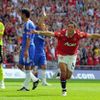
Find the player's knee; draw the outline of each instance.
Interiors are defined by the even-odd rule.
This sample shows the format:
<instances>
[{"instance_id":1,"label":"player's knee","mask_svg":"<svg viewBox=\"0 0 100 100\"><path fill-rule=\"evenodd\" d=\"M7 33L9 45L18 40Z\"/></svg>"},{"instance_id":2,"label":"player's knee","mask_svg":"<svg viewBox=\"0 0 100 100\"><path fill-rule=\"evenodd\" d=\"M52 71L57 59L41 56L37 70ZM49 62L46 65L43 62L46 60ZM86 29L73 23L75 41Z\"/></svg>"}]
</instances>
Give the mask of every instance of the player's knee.
<instances>
[{"instance_id":1,"label":"player's knee","mask_svg":"<svg viewBox=\"0 0 100 100\"><path fill-rule=\"evenodd\" d=\"M66 78L67 80L71 78L72 74L73 73L69 71L67 75L66 74Z\"/></svg>"}]
</instances>

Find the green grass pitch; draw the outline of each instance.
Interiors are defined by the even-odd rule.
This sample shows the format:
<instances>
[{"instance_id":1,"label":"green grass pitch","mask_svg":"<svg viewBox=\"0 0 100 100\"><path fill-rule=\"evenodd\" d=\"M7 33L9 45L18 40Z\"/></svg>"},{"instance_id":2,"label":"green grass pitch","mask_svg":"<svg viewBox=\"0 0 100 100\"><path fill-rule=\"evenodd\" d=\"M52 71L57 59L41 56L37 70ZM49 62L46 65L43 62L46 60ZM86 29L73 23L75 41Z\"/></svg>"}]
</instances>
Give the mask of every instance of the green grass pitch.
<instances>
[{"instance_id":1,"label":"green grass pitch","mask_svg":"<svg viewBox=\"0 0 100 100\"><path fill-rule=\"evenodd\" d=\"M0 100L100 100L100 81L90 80L91 81L87 80L72 80L67 83L68 93L69 94L65 97L62 96L61 93L60 83L59 80L48 80L50 84L53 84L50 86L42 86L40 82L39 86L35 89L37 90L31 90L32 84L31 82L30 85L30 90L29 92L21 91L17 91L21 86L23 81L21 80L6 80L6 89L2 90L0 88Z\"/></svg>"}]
</instances>

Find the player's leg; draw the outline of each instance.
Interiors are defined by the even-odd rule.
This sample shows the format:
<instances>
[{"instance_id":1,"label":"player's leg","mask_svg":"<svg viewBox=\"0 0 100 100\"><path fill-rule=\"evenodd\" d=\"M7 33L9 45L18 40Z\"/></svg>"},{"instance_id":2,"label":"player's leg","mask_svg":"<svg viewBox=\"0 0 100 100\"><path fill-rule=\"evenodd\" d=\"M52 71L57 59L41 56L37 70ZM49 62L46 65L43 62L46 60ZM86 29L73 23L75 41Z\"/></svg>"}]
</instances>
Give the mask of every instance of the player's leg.
<instances>
[{"instance_id":1,"label":"player's leg","mask_svg":"<svg viewBox=\"0 0 100 100\"><path fill-rule=\"evenodd\" d=\"M70 79L74 70L76 62L76 60L77 56L73 55L75 56L71 55L73 56L67 56L65 57L66 65L66 81ZM63 96L67 95L66 94L67 89L63 90Z\"/></svg>"},{"instance_id":2,"label":"player's leg","mask_svg":"<svg viewBox=\"0 0 100 100\"><path fill-rule=\"evenodd\" d=\"M34 63L32 67L32 72L37 78L38 76L38 67L39 61L40 55L39 57L36 53L35 55L34 58Z\"/></svg>"},{"instance_id":3,"label":"player's leg","mask_svg":"<svg viewBox=\"0 0 100 100\"><path fill-rule=\"evenodd\" d=\"M66 80L69 80L70 79L72 75L72 70L71 72L68 68L68 65L66 65Z\"/></svg>"},{"instance_id":4,"label":"player's leg","mask_svg":"<svg viewBox=\"0 0 100 100\"><path fill-rule=\"evenodd\" d=\"M68 65L64 64L59 65L62 67L60 67L61 73L61 81L62 91L62 95L65 96L66 96L67 92L67 88L66 84L69 79L70 79L72 75L72 70L71 72L68 68Z\"/></svg>"},{"instance_id":5,"label":"player's leg","mask_svg":"<svg viewBox=\"0 0 100 100\"><path fill-rule=\"evenodd\" d=\"M25 80L23 84L23 87L19 90L23 90L30 91L28 89L29 83L31 80L32 78L33 84L33 88L31 89L35 89L37 86L39 82L39 79L33 75L32 71L32 67L31 66L33 65L34 59L34 54L33 50L34 52L34 47L32 46L30 46L29 51L29 55L27 59L24 59L24 55L22 52L22 56L20 60L18 61L22 61L19 63L23 63L25 66L25 76L26 74Z\"/></svg>"},{"instance_id":6,"label":"player's leg","mask_svg":"<svg viewBox=\"0 0 100 100\"><path fill-rule=\"evenodd\" d=\"M25 64L24 54L24 50L22 49L20 52L19 61L18 68L24 72L26 76L25 79L25 80L21 89L17 90L20 91L29 91L28 88L28 83L30 80L30 78L29 71L26 71L26 64L25 66L26 62ZM28 79L28 77L29 77L29 78Z\"/></svg>"},{"instance_id":7,"label":"player's leg","mask_svg":"<svg viewBox=\"0 0 100 100\"><path fill-rule=\"evenodd\" d=\"M31 78L33 82L33 85L32 90L33 90L38 86L39 82L39 78L36 76L38 75L34 75L36 74L37 74L37 69L36 71L35 69L35 74L33 73L33 69L32 68L30 75L31 73Z\"/></svg>"},{"instance_id":8,"label":"player's leg","mask_svg":"<svg viewBox=\"0 0 100 100\"><path fill-rule=\"evenodd\" d=\"M41 74L41 78L42 84L44 86L48 86L50 84L47 83L46 76L47 63L46 59L46 55L44 54L45 55L41 55L39 59L39 63L38 66L40 67L41 71L40 70Z\"/></svg>"},{"instance_id":9,"label":"player's leg","mask_svg":"<svg viewBox=\"0 0 100 100\"><path fill-rule=\"evenodd\" d=\"M33 76L34 74L37 78L38 76L38 67L34 65L33 67L32 65L32 70Z\"/></svg>"},{"instance_id":10,"label":"player's leg","mask_svg":"<svg viewBox=\"0 0 100 100\"><path fill-rule=\"evenodd\" d=\"M33 90L38 86L40 79L39 81L38 75L38 71L37 66L33 65L35 66L30 67L32 68L32 72L31 77L33 77L33 85L32 90ZM35 80L34 81L34 79L35 79Z\"/></svg>"},{"instance_id":11,"label":"player's leg","mask_svg":"<svg viewBox=\"0 0 100 100\"><path fill-rule=\"evenodd\" d=\"M17 66L20 70L24 72L27 78L26 72L27 73L25 70L25 63L23 57L24 59L24 50L22 50L20 51L19 60L19 64ZM29 91L26 84L24 82L23 85L21 89L18 89L18 91ZM26 79L26 78L25 77L25 79Z\"/></svg>"},{"instance_id":12,"label":"player's leg","mask_svg":"<svg viewBox=\"0 0 100 100\"><path fill-rule=\"evenodd\" d=\"M67 92L66 87L66 72L67 74L66 70L67 72L66 68L66 64L61 62L60 61L59 65L61 73L60 78L62 91L63 96L67 95L66 94L66 90Z\"/></svg>"},{"instance_id":13,"label":"player's leg","mask_svg":"<svg viewBox=\"0 0 100 100\"><path fill-rule=\"evenodd\" d=\"M2 64L0 64L0 88L5 89L4 79L4 75L3 71Z\"/></svg>"},{"instance_id":14,"label":"player's leg","mask_svg":"<svg viewBox=\"0 0 100 100\"><path fill-rule=\"evenodd\" d=\"M70 79L75 68L76 60L77 56L75 55L71 55L73 56L66 56L66 61L67 65L66 68L66 74L67 72L66 76L67 80Z\"/></svg>"},{"instance_id":15,"label":"player's leg","mask_svg":"<svg viewBox=\"0 0 100 100\"><path fill-rule=\"evenodd\" d=\"M26 91L29 91L28 87L29 85L30 80L31 82L31 67L29 66L25 66L25 75L26 75L23 85L22 89L26 89Z\"/></svg>"},{"instance_id":16,"label":"player's leg","mask_svg":"<svg viewBox=\"0 0 100 100\"><path fill-rule=\"evenodd\" d=\"M29 87L29 83L31 80L32 78L33 83L34 81L35 86L33 86L34 88L32 89L34 89L38 86L36 84L39 82L38 78L37 78L32 74L31 67L30 65L25 65L25 70L24 71L26 76L24 81L23 84L22 88L18 91L29 91L28 87L29 89L28 85Z\"/></svg>"},{"instance_id":17,"label":"player's leg","mask_svg":"<svg viewBox=\"0 0 100 100\"><path fill-rule=\"evenodd\" d=\"M25 70L24 71L26 76L21 89L17 90L20 91L29 91L28 87L29 85L30 80L31 82L31 78L30 69L29 71L30 67L29 66L25 66Z\"/></svg>"},{"instance_id":18,"label":"player's leg","mask_svg":"<svg viewBox=\"0 0 100 100\"><path fill-rule=\"evenodd\" d=\"M25 68L23 59L24 51L25 50L21 50L19 56L19 64L18 62L17 66L20 70L24 71L25 70L24 66Z\"/></svg>"},{"instance_id":19,"label":"player's leg","mask_svg":"<svg viewBox=\"0 0 100 100\"><path fill-rule=\"evenodd\" d=\"M0 45L0 88L4 89L5 87L4 80L4 76L2 64L2 59L3 61L2 56L2 49Z\"/></svg>"},{"instance_id":20,"label":"player's leg","mask_svg":"<svg viewBox=\"0 0 100 100\"><path fill-rule=\"evenodd\" d=\"M41 77L42 85L44 86L48 86L50 84L47 83L46 76L46 65L41 65Z\"/></svg>"},{"instance_id":21,"label":"player's leg","mask_svg":"<svg viewBox=\"0 0 100 100\"><path fill-rule=\"evenodd\" d=\"M29 69L30 71L31 78L33 82L33 85L32 90L33 90L38 86L39 80L33 73L32 70L33 72L32 67L34 64L35 66L35 60L34 62L35 58L34 60L35 56L35 52L33 51L35 51L35 47L34 46L30 46L29 53L30 64L31 68Z\"/></svg>"},{"instance_id":22,"label":"player's leg","mask_svg":"<svg viewBox=\"0 0 100 100\"><path fill-rule=\"evenodd\" d=\"M60 75L61 73L60 77L61 85L62 91L62 93L65 97L66 93L66 56L58 55L58 62L60 70Z\"/></svg>"}]
</instances>

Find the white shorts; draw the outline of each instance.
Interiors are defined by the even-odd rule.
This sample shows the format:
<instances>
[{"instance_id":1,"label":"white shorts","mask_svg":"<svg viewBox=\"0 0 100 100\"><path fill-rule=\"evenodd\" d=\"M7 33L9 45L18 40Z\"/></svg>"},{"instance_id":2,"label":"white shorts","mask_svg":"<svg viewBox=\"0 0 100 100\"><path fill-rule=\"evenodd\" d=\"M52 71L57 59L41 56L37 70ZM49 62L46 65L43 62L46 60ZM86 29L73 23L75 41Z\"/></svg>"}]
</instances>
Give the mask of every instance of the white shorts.
<instances>
[{"instance_id":1,"label":"white shorts","mask_svg":"<svg viewBox=\"0 0 100 100\"><path fill-rule=\"evenodd\" d=\"M58 63L63 63L67 64L68 68L71 72L73 72L76 64L77 55L68 55L66 56L58 55Z\"/></svg>"}]
</instances>

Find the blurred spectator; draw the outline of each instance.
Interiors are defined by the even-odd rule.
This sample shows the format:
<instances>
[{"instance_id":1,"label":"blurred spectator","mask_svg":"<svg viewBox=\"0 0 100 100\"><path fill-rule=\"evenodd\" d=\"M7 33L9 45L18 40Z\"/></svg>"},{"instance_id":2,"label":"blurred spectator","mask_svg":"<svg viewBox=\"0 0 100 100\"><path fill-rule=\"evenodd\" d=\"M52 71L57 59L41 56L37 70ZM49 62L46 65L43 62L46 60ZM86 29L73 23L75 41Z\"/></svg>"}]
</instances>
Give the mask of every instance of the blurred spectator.
<instances>
[{"instance_id":1,"label":"blurred spectator","mask_svg":"<svg viewBox=\"0 0 100 100\"><path fill-rule=\"evenodd\" d=\"M4 8L0 8L0 17L3 21L6 27L4 39L4 53L5 51L4 58L4 62L9 63L15 63L15 65L18 61L18 55L21 43L23 30L22 22L19 10L24 7L28 7L31 11L32 15L31 18L35 24L37 22L39 18L42 14L42 10L45 9L49 19L45 20L46 24L50 27L47 29L54 31L60 30L67 27L67 23L71 20L76 22L78 26L78 28L82 31L88 32L91 34L96 33L100 33L100 1L98 0L3 0L2 4ZM92 40L87 39L86 41L85 39L80 42L79 55L78 53L77 64L80 65L90 65L95 64L93 65L100 64L100 40ZM57 42L55 38L51 38L53 39L47 37L46 42L47 40L46 47L47 59L52 61L53 60L57 60L56 49ZM18 44L18 48L17 46Z\"/></svg>"}]
</instances>

